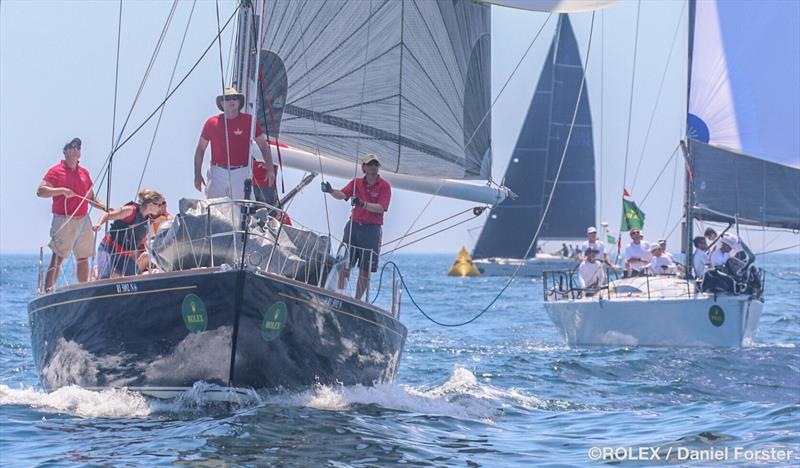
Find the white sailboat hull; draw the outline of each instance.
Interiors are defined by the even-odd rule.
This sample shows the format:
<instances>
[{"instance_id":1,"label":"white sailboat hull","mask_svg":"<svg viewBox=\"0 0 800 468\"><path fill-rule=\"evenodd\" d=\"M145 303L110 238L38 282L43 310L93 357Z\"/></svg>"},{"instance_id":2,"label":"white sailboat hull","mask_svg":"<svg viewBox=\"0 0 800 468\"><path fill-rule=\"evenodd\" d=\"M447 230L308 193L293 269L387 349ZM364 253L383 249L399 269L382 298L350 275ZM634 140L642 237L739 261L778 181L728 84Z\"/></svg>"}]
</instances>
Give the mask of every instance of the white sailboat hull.
<instances>
[{"instance_id":1,"label":"white sailboat hull","mask_svg":"<svg viewBox=\"0 0 800 468\"><path fill-rule=\"evenodd\" d=\"M683 297L654 297L659 291L651 290L650 296L605 297L601 300L596 297L561 300L547 300L545 307L551 319L569 345L609 345L738 347L750 345L756 333L764 302L749 296L734 296L687 293L685 287Z\"/></svg>"},{"instance_id":2,"label":"white sailboat hull","mask_svg":"<svg viewBox=\"0 0 800 468\"><path fill-rule=\"evenodd\" d=\"M536 258L524 259L502 258L490 258L474 259L473 262L483 276L510 276L516 272L517 276L533 277L534 276L541 276L544 271L551 270L562 270L574 268L577 264L575 259L546 254L538 254Z\"/></svg>"}]
</instances>

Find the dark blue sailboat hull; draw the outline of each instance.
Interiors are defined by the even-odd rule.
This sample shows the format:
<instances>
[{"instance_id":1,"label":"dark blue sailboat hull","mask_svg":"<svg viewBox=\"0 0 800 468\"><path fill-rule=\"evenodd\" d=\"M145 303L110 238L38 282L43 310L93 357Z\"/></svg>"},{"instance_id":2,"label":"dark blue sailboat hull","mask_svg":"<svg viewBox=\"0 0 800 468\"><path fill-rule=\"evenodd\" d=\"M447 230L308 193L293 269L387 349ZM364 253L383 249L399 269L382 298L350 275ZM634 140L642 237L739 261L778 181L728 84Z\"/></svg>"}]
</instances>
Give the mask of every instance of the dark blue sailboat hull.
<instances>
[{"instance_id":1,"label":"dark blue sailboat hull","mask_svg":"<svg viewBox=\"0 0 800 468\"><path fill-rule=\"evenodd\" d=\"M404 325L378 308L310 285L282 277L243 270L204 269L100 281L66 289L39 297L29 304L33 353L43 386L49 390L73 384L94 389L125 387L156 396L173 396L191 387L198 381L239 388L294 389L316 384L370 385L394 380L407 331Z\"/></svg>"}]
</instances>

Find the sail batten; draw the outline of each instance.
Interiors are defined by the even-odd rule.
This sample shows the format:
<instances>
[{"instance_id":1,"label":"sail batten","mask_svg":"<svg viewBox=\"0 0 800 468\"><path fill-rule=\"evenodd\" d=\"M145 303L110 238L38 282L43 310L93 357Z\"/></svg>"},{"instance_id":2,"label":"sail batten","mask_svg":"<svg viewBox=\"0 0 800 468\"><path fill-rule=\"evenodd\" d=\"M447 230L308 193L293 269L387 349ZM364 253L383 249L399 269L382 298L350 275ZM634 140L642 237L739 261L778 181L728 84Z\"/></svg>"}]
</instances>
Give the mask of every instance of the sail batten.
<instances>
[{"instance_id":1,"label":"sail batten","mask_svg":"<svg viewBox=\"0 0 800 468\"><path fill-rule=\"evenodd\" d=\"M402 174L457 179L491 179L490 54L490 7L468 1L356 1L298 2L290 0L269 1L265 16L267 34L263 48L280 59L288 84L285 96L270 96L265 101L284 103L279 139L290 146L352 163L365 153L375 153L381 158L384 170Z\"/></svg>"}]
</instances>

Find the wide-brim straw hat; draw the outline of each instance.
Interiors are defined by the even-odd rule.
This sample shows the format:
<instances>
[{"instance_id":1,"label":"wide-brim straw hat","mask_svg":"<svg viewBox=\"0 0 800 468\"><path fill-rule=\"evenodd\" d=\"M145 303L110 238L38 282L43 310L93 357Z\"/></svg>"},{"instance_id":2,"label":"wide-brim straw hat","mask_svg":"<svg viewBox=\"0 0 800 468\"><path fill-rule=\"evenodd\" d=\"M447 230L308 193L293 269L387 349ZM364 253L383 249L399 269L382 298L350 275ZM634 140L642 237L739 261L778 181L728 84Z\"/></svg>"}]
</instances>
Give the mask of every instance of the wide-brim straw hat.
<instances>
[{"instance_id":1,"label":"wide-brim straw hat","mask_svg":"<svg viewBox=\"0 0 800 468\"><path fill-rule=\"evenodd\" d=\"M217 96L216 101L217 106L219 110L223 111L222 103L224 98L228 96L233 96L239 98L239 110L241 111L244 106L245 99L244 95L238 92L235 88L231 87L224 88L224 90L222 95Z\"/></svg>"}]
</instances>

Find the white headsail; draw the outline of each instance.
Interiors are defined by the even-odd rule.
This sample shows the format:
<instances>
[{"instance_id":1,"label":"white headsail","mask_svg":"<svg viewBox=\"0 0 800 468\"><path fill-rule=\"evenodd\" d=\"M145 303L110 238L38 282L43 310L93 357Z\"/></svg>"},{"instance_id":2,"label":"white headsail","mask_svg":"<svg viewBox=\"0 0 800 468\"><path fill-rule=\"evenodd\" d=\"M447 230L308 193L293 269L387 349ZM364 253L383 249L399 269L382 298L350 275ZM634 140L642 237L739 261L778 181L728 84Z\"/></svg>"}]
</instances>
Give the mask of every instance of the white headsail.
<instances>
[{"instance_id":1,"label":"white headsail","mask_svg":"<svg viewBox=\"0 0 800 468\"><path fill-rule=\"evenodd\" d=\"M696 2L695 23L701 26L694 29L694 41L690 95L689 100L688 133L690 138L725 147L738 151L742 149L731 87L729 70L719 20L719 12L715 1Z\"/></svg>"}]
</instances>

